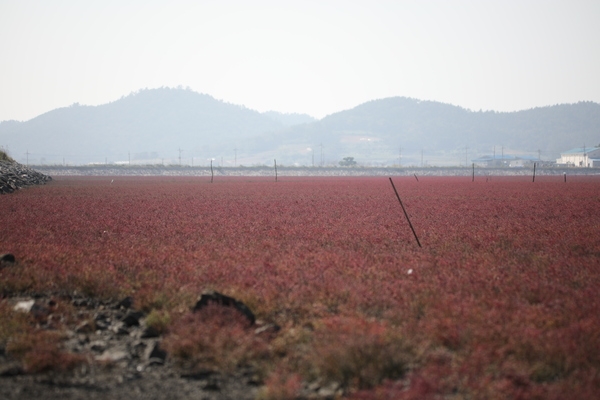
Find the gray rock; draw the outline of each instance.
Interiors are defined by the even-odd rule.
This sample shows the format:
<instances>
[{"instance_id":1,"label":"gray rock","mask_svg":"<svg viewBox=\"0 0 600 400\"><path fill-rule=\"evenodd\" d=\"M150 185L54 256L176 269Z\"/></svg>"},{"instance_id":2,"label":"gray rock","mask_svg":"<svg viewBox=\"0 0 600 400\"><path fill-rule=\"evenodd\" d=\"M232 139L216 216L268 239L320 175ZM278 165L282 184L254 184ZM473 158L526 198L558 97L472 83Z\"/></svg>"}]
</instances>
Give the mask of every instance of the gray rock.
<instances>
[{"instance_id":1,"label":"gray rock","mask_svg":"<svg viewBox=\"0 0 600 400\"><path fill-rule=\"evenodd\" d=\"M0 377L7 377L20 375L24 373L23 369L20 363L14 362L8 362L10 363L0 364Z\"/></svg>"},{"instance_id":2,"label":"gray rock","mask_svg":"<svg viewBox=\"0 0 600 400\"><path fill-rule=\"evenodd\" d=\"M14 255L10 253L6 253L4 254L0 254L0 268L2 268L2 266L7 266L10 264L14 264L16 261L16 259Z\"/></svg>"},{"instance_id":3,"label":"gray rock","mask_svg":"<svg viewBox=\"0 0 600 400\"><path fill-rule=\"evenodd\" d=\"M143 339L156 338L160 336L160 333L154 327L150 326L146 326L141 333L141 338Z\"/></svg>"},{"instance_id":4,"label":"gray rock","mask_svg":"<svg viewBox=\"0 0 600 400\"><path fill-rule=\"evenodd\" d=\"M337 395L341 395L341 391L340 386L337 382L330 382L330 383L318 389L317 393L319 397L328 399L332 399Z\"/></svg>"},{"instance_id":5,"label":"gray rock","mask_svg":"<svg viewBox=\"0 0 600 400\"><path fill-rule=\"evenodd\" d=\"M265 324L255 329L255 334L258 335L263 335L270 336L274 335L280 331L281 327L276 324L268 323L270 324Z\"/></svg>"},{"instance_id":6,"label":"gray rock","mask_svg":"<svg viewBox=\"0 0 600 400\"><path fill-rule=\"evenodd\" d=\"M121 335L127 335L130 333L126 326L123 322L119 321L117 321L110 326L110 330L115 333Z\"/></svg>"},{"instance_id":7,"label":"gray rock","mask_svg":"<svg viewBox=\"0 0 600 400\"><path fill-rule=\"evenodd\" d=\"M134 300L133 297L129 296L121 300L115 307L115 308L119 309L121 308L128 309L132 307L133 305Z\"/></svg>"},{"instance_id":8,"label":"gray rock","mask_svg":"<svg viewBox=\"0 0 600 400\"><path fill-rule=\"evenodd\" d=\"M117 347L105 350L101 355L95 357L96 360L102 362L117 362L130 359L130 355L125 347Z\"/></svg>"},{"instance_id":9,"label":"gray rock","mask_svg":"<svg viewBox=\"0 0 600 400\"><path fill-rule=\"evenodd\" d=\"M104 340L96 340L89 343L89 347L92 351L97 352L103 352L106 350L107 346L107 342Z\"/></svg>"},{"instance_id":10,"label":"gray rock","mask_svg":"<svg viewBox=\"0 0 600 400\"><path fill-rule=\"evenodd\" d=\"M149 360L156 359L160 360L164 363L166 359L167 355L166 351L165 351L160 348L160 344L158 341L154 341L149 344L144 353L144 359Z\"/></svg>"},{"instance_id":11,"label":"gray rock","mask_svg":"<svg viewBox=\"0 0 600 400\"><path fill-rule=\"evenodd\" d=\"M30 300L26 300L17 302L13 309L16 311L20 311L22 312L29 313L33 307L35 303L35 300L31 299Z\"/></svg>"},{"instance_id":12,"label":"gray rock","mask_svg":"<svg viewBox=\"0 0 600 400\"><path fill-rule=\"evenodd\" d=\"M90 321L84 321L78 325L75 329L75 332L80 333L91 333L95 331L96 327L94 323Z\"/></svg>"},{"instance_id":13,"label":"gray rock","mask_svg":"<svg viewBox=\"0 0 600 400\"><path fill-rule=\"evenodd\" d=\"M127 314L122 318L122 322L128 327L134 326L138 326L140 325L139 320L143 317L143 313L139 311L133 311L131 310L127 312Z\"/></svg>"}]
</instances>

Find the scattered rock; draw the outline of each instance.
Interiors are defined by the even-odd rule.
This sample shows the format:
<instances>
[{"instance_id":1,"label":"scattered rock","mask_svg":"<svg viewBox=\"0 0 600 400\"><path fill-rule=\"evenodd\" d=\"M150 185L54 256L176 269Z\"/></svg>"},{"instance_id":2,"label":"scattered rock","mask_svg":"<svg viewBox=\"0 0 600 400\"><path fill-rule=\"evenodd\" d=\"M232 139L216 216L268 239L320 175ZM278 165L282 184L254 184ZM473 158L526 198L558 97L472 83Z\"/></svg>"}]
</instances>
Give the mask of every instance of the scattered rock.
<instances>
[{"instance_id":1,"label":"scattered rock","mask_svg":"<svg viewBox=\"0 0 600 400\"><path fill-rule=\"evenodd\" d=\"M340 389L340 385L336 382L332 382L320 388L319 388L317 392L318 396L322 398L331 399L335 398L337 394L338 395L341 395L342 390Z\"/></svg>"},{"instance_id":2,"label":"scattered rock","mask_svg":"<svg viewBox=\"0 0 600 400\"><path fill-rule=\"evenodd\" d=\"M134 301L133 297L129 296L121 300L115 307L117 309L123 308L124 309L130 309L133 305Z\"/></svg>"},{"instance_id":3,"label":"scattered rock","mask_svg":"<svg viewBox=\"0 0 600 400\"><path fill-rule=\"evenodd\" d=\"M124 323L120 321L118 321L110 325L110 330L115 333L119 335L128 335L130 332Z\"/></svg>"},{"instance_id":4,"label":"scattered rock","mask_svg":"<svg viewBox=\"0 0 600 400\"><path fill-rule=\"evenodd\" d=\"M172 360L161 346L161 335L146 325L145 314L133 308L134 300L113 302L90 298L78 294L74 297L33 295L9 299L14 309L28 313L37 320L33 309L37 309L49 321L61 321L57 324L37 323L35 329L62 330L61 351L81 356L89 361L69 372L48 371L37 374L25 373L22 363L13 361L0 347L0 398L35 398L39 400L62 398L77 398L182 399L197 398L250 400L256 398L262 382L256 370L248 366L246 371L241 368L230 374L223 374L211 371L205 373L187 370ZM280 328L275 325L253 320L253 315L244 304L230 297L217 294L199 301L198 310L212 302L222 306L233 307L254 323L254 332L258 335L266 335ZM59 319L64 309L72 313L69 318Z\"/></svg>"},{"instance_id":5,"label":"scattered rock","mask_svg":"<svg viewBox=\"0 0 600 400\"><path fill-rule=\"evenodd\" d=\"M89 347L91 351L98 352L104 352L106 349L108 345L106 341L104 340L96 340L94 341L89 343Z\"/></svg>"},{"instance_id":6,"label":"scattered rock","mask_svg":"<svg viewBox=\"0 0 600 400\"><path fill-rule=\"evenodd\" d=\"M160 344L158 341L154 341L147 347L144 353L144 359L149 361L154 360L158 360L162 363L164 363L167 357L167 352L160 348Z\"/></svg>"},{"instance_id":7,"label":"scattered rock","mask_svg":"<svg viewBox=\"0 0 600 400\"><path fill-rule=\"evenodd\" d=\"M14 264L16 261L16 259L14 255L10 253L6 253L4 254L0 254L0 268L4 267L2 266L7 266L10 264Z\"/></svg>"},{"instance_id":8,"label":"scattered rock","mask_svg":"<svg viewBox=\"0 0 600 400\"><path fill-rule=\"evenodd\" d=\"M19 363L15 362L12 362L0 365L0 377L7 377L20 375L24 373L24 371L22 367Z\"/></svg>"},{"instance_id":9,"label":"scattered rock","mask_svg":"<svg viewBox=\"0 0 600 400\"><path fill-rule=\"evenodd\" d=\"M255 334L258 335L263 335L268 337L276 335L281 329L281 327L276 324L265 324L255 329Z\"/></svg>"},{"instance_id":10,"label":"scattered rock","mask_svg":"<svg viewBox=\"0 0 600 400\"><path fill-rule=\"evenodd\" d=\"M75 329L76 334L77 333L91 333L96 331L96 327L93 321L84 321L78 325Z\"/></svg>"},{"instance_id":11,"label":"scattered rock","mask_svg":"<svg viewBox=\"0 0 600 400\"><path fill-rule=\"evenodd\" d=\"M139 326L140 324L139 322L141 318L142 318L144 314L140 311L131 311L131 310L127 312L127 314L123 317L122 322L128 327L135 326Z\"/></svg>"},{"instance_id":12,"label":"scattered rock","mask_svg":"<svg viewBox=\"0 0 600 400\"><path fill-rule=\"evenodd\" d=\"M254 325L256 319L254 314L252 312L244 303L233 298L222 294L215 291L207 291L202 294L200 298L197 302L193 309L194 313L198 311L210 304L214 304L226 307L232 307L239 311L243 315L247 318L250 323L250 325Z\"/></svg>"},{"instance_id":13,"label":"scattered rock","mask_svg":"<svg viewBox=\"0 0 600 400\"><path fill-rule=\"evenodd\" d=\"M16 311L20 311L22 312L29 313L34 305L35 304L35 300L31 299L29 300L21 301L17 302L13 309Z\"/></svg>"},{"instance_id":14,"label":"scattered rock","mask_svg":"<svg viewBox=\"0 0 600 400\"><path fill-rule=\"evenodd\" d=\"M145 326L143 330L140 337L143 339L156 338L160 336L160 334L158 330L152 326Z\"/></svg>"},{"instance_id":15,"label":"scattered rock","mask_svg":"<svg viewBox=\"0 0 600 400\"><path fill-rule=\"evenodd\" d=\"M34 318L38 323L46 323L48 318L51 314L55 306L51 306L49 303L45 304L41 302L34 302L33 306L31 307L30 312Z\"/></svg>"},{"instance_id":16,"label":"scattered rock","mask_svg":"<svg viewBox=\"0 0 600 400\"><path fill-rule=\"evenodd\" d=\"M209 391L220 391L221 389L221 387L219 383L216 379L209 379L204 386L203 389Z\"/></svg>"},{"instance_id":17,"label":"scattered rock","mask_svg":"<svg viewBox=\"0 0 600 400\"><path fill-rule=\"evenodd\" d=\"M106 349L100 356L95 357L96 360L102 362L117 362L129 359L131 357L125 346L121 347Z\"/></svg>"}]
</instances>

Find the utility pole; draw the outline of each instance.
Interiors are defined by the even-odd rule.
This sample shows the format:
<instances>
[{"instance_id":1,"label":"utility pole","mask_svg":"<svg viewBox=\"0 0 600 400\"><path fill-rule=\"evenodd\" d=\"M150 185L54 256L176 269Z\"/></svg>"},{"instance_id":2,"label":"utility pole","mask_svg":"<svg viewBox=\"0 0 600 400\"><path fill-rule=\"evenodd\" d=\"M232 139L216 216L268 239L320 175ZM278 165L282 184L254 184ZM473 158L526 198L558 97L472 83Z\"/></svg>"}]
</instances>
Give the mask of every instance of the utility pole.
<instances>
[{"instance_id":1,"label":"utility pole","mask_svg":"<svg viewBox=\"0 0 600 400\"><path fill-rule=\"evenodd\" d=\"M320 157L321 155L320 160L320 166L323 167L323 148L322 141L320 145L321 152Z\"/></svg>"},{"instance_id":2,"label":"utility pole","mask_svg":"<svg viewBox=\"0 0 600 400\"><path fill-rule=\"evenodd\" d=\"M402 147L400 147L399 150L399 166L400 168L402 164L401 163L402 151Z\"/></svg>"}]
</instances>

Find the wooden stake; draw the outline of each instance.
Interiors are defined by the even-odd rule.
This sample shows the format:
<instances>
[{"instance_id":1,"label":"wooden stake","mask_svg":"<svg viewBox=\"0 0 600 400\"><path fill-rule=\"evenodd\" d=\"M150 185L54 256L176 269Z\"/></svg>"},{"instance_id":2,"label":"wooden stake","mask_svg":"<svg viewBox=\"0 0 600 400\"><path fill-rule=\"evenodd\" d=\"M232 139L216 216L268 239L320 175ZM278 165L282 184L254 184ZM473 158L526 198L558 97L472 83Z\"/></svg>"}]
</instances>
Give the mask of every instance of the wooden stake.
<instances>
[{"instance_id":1,"label":"wooden stake","mask_svg":"<svg viewBox=\"0 0 600 400\"><path fill-rule=\"evenodd\" d=\"M536 166L536 163L534 163L533 174L533 178L532 182L535 182Z\"/></svg>"},{"instance_id":2,"label":"wooden stake","mask_svg":"<svg viewBox=\"0 0 600 400\"><path fill-rule=\"evenodd\" d=\"M278 179L277 172L277 168L276 159L274 159L275 175L275 180L277 183L277 177Z\"/></svg>"},{"instance_id":3,"label":"wooden stake","mask_svg":"<svg viewBox=\"0 0 600 400\"><path fill-rule=\"evenodd\" d=\"M210 163L211 173L211 183L213 183L214 173L213 173L212 158Z\"/></svg>"},{"instance_id":4,"label":"wooden stake","mask_svg":"<svg viewBox=\"0 0 600 400\"><path fill-rule=\"evenodd\" d=\"M474 163L472 163L472 182L474 182L474 176L475 172Z\"/></svg>"},{"instance_id":5,"label":"wooden stake","mask_svg":"<svg viewBox=\"0 0 600 400\"><path fill-rule=\"evenodd\" d=\"M390 182L396 195L397 199L398 199L403 211L406 218L415 238L419 247L422 248L421 244L414 229L407 213L399 195L396 189L391 177L389 177Z\"/></svg>"},{"instance_id":6,"label":"wooden stake","mask_svg":"<svg viewBox=\"0 0 600 400\"><path fill-rule=\"evenodd\" d=\"M417 175L415 174L417 173L413 174L415 178L417 181L418 182L419 181ZM391 178L390 179L391 181Z\"/></svg>"}]
</instances>

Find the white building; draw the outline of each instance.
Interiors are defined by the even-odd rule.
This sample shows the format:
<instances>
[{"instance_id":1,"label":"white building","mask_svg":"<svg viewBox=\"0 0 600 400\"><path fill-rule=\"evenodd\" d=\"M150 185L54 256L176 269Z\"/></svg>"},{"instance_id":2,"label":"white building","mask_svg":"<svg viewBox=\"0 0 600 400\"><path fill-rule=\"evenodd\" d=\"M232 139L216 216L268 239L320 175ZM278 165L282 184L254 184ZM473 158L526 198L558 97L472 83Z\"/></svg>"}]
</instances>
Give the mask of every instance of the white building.
<instances>
[{"instance_id":1,"label":"white building","mask_svg":"<svg viewBox=\"0 0 600 400\"><path fill-rule=\"evenodd\" d=\"M562 165L576 167L600 167L600 147L594 147L588 148L584 147L582 148L575 148L562 153L561 152L561 157L557 161L557 165Z\"/></svg>"}]
</instances>

